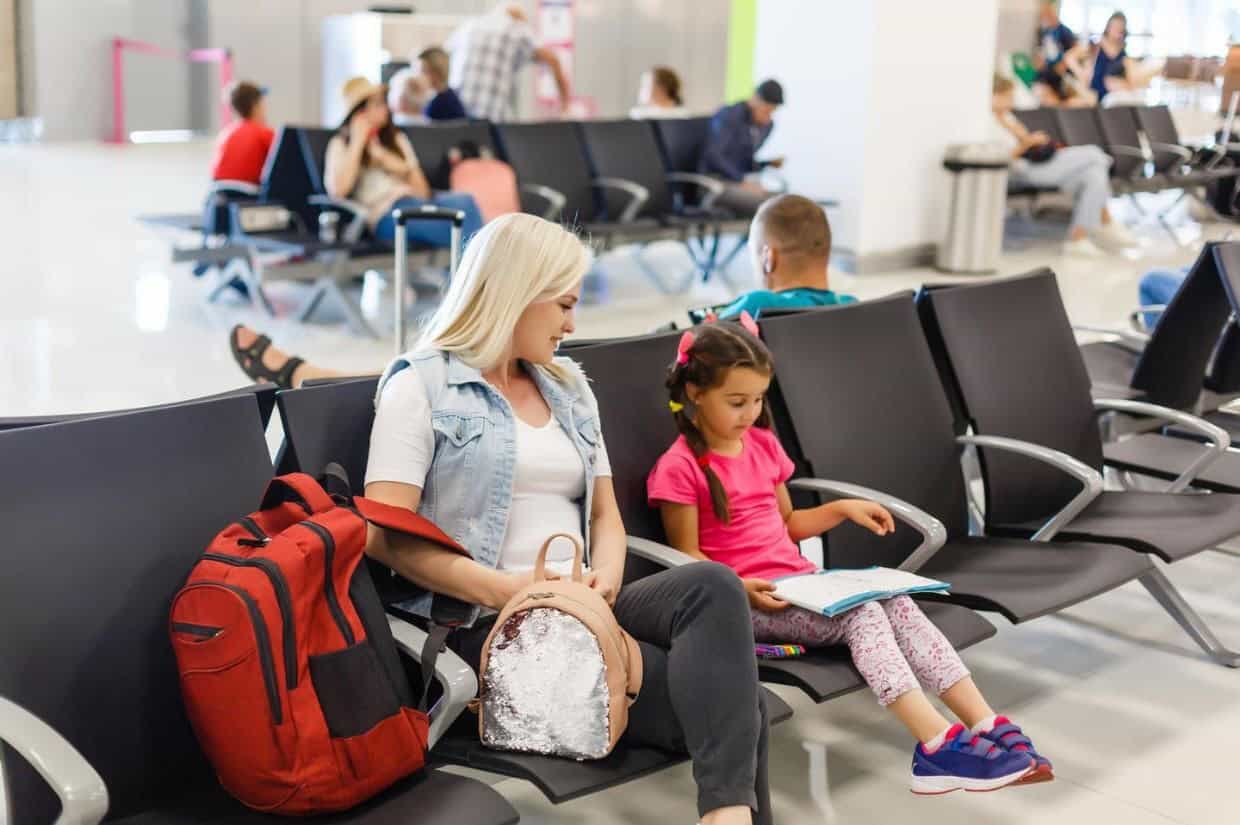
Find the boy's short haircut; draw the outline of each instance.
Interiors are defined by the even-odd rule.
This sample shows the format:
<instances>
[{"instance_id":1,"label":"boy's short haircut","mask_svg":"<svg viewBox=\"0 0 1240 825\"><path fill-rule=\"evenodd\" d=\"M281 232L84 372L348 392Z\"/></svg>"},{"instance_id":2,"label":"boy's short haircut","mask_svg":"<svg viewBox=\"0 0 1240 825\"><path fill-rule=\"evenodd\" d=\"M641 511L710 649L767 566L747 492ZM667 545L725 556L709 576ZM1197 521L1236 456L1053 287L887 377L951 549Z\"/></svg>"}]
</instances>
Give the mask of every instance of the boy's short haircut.
<instances>
[{"instance_id":1,"label":"boy's short haircut","mask_svg":"<svg viewBox=\"0 0 1240 825\"><path fill-rule=\"evenodd\" d=\"M1014 88L1014 82L1009 78L996 72L993 74L992 83L992 94L996 95L1005 94Z\"/></svg>"},{"instance_id":2,"label":"boy's short haircut","mask_svg":"<svg viewBox=\"0 0 1240 825\"><path fill-rule=\"evenodd\" d=\"M822 207L806 197L792 194L784 194L770 198L759 207L753 220L760 229L764 240L786 255L799 255L809 259L829 260L832 240L828 219Z\"/></svg>"},{"instance_id":3,"label":"boy's short haircut","mask_svg":"<svg viewBox=\"0 0 1240 825\"><path fill-rule=\"evenodd\" d=\"M431 73L437 76L439 80L446 82L450 72L450 61L448 53L440 47L430 47L419 53L418 60L424 62Z\"/></svg>"},{"instance_id":4,"label":"boy's short haircut","mask_svg":"<svg viewBox=\"0 0 1240 825\"><path fill-rule=\"evenodd\" d=\"M248 119L257 104L265 94L265 90L252 83L243 81L234 84L229 93L229 100L232 108L242 119Z\"/></svg>"}]
</instances>

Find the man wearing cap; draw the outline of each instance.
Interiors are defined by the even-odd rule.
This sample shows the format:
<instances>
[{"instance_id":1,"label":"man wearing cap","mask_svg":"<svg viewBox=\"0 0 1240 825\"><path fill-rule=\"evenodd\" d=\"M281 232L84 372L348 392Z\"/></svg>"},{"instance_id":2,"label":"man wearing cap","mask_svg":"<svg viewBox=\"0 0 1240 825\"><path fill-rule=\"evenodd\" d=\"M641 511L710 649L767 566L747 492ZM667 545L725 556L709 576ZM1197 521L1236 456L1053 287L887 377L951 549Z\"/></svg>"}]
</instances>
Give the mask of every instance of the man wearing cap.
<instances>
[{"instance_id":1,"label":"man wearing cap","mask_svg":"<svg viewBox=\"0 0 1240 825\"><path fill-rule=\"evenodd\" d=\"M754 157L773 129L773 114L784 101L782 86L776 80L768 79L759 84L749 99L720 108L711 119L710 130L699 165L699 172L723 178L731 184L715 203L743 215L752 215L769 194L758 183L745 180L746 176L768 166L779 168L784 163L782 158L761 162Z\"/></svg>"},{"instance_id":2,"label":"man wearing cap","mask_svg":"<svg viewBox=\"0 0 1240 825\"><path fill-rule=\"evenodd\" d=\"M274 138L274 131L267 124L264 98L267 90L249 82L238 82L229 91L230 104L238 119L226 127L218 137L212 171L212 180L233 180L259 184L264 164Z\"/></svg>"}]
</instances>

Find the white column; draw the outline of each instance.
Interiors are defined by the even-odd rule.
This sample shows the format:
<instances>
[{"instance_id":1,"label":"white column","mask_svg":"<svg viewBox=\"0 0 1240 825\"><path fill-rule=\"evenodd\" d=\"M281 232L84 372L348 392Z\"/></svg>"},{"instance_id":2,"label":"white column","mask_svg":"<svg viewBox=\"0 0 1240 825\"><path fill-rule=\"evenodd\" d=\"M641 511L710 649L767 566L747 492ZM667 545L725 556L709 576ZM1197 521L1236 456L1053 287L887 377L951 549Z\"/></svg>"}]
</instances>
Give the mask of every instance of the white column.
<instances>
[{"instance_id":1,"label":"white column","mask_svg":"<svg viewBox=\"0 0 1240 825\"><path fill-rule=\"evenodd\" d=\"M999 0L958 0L952 3L915 3L904 0L871 0L865 3L823 2L819 0L767 0L759 4L755 61L756 78L775 77L784 85L787 104L776 114L777 125L763 154L788 156L786 174L793 190L807 195L840 199L841 207L831 212L837 258L861 272L929 262L943 232L949 183L940 161L947 144L984 140L987 133Z\"/></svg>"}]
</instances>

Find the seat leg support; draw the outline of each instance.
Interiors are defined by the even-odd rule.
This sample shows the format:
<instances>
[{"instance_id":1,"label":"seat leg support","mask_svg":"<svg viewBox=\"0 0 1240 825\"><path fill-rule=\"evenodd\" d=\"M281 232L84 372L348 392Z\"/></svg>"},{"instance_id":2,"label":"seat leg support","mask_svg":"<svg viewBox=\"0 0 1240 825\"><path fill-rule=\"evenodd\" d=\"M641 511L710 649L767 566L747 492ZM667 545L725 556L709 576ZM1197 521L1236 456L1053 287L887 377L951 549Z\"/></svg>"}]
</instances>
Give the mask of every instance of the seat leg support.
<instances>
[{"instance_id":1,"label":"seat leg support","mask_svg":"<svg viewBox=\"0 0 1240 825\"><path fill-rule=\"evenodd\" d=\"M838 815L830 798L828 777L827 750L825 742L807 740L802 742L803 747L809 755L808 774L808 781L811 799L822 815L824 824L835 823L838 819Z\"/></svg>"},{"instance_id":2,"label":"seat leg support","mask_svg":"<svg viewBox=\"0 0 1240 825\"><path fill-rule=\"evenodd\" d=\"M1223 646L1203 619L1159 568L1155 568L1138 579L1146 589L1202 649L1214 661L1227 667L1240 668L1240 654Z\"/></svg>"}]
</instances>

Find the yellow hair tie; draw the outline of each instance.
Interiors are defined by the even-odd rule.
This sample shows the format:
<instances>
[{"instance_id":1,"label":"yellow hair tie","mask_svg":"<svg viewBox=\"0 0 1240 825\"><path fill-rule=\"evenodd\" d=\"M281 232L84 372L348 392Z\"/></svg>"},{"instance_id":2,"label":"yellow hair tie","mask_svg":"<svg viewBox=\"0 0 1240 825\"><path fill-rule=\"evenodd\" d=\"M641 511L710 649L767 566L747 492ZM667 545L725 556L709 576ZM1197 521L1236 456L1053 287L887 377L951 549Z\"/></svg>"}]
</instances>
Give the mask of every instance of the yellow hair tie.
<instances>
[{"instance_id":1,"label":"yellow hair tie","mask_svg":"<svg viewBox=\"0 0 1240 825\"><path fill-rule=\"evenodd\" d=\"M670 409L674 414L683 411L684 405L673 400L669 400L668 405Z\"/></svg>"}]
</instances>

